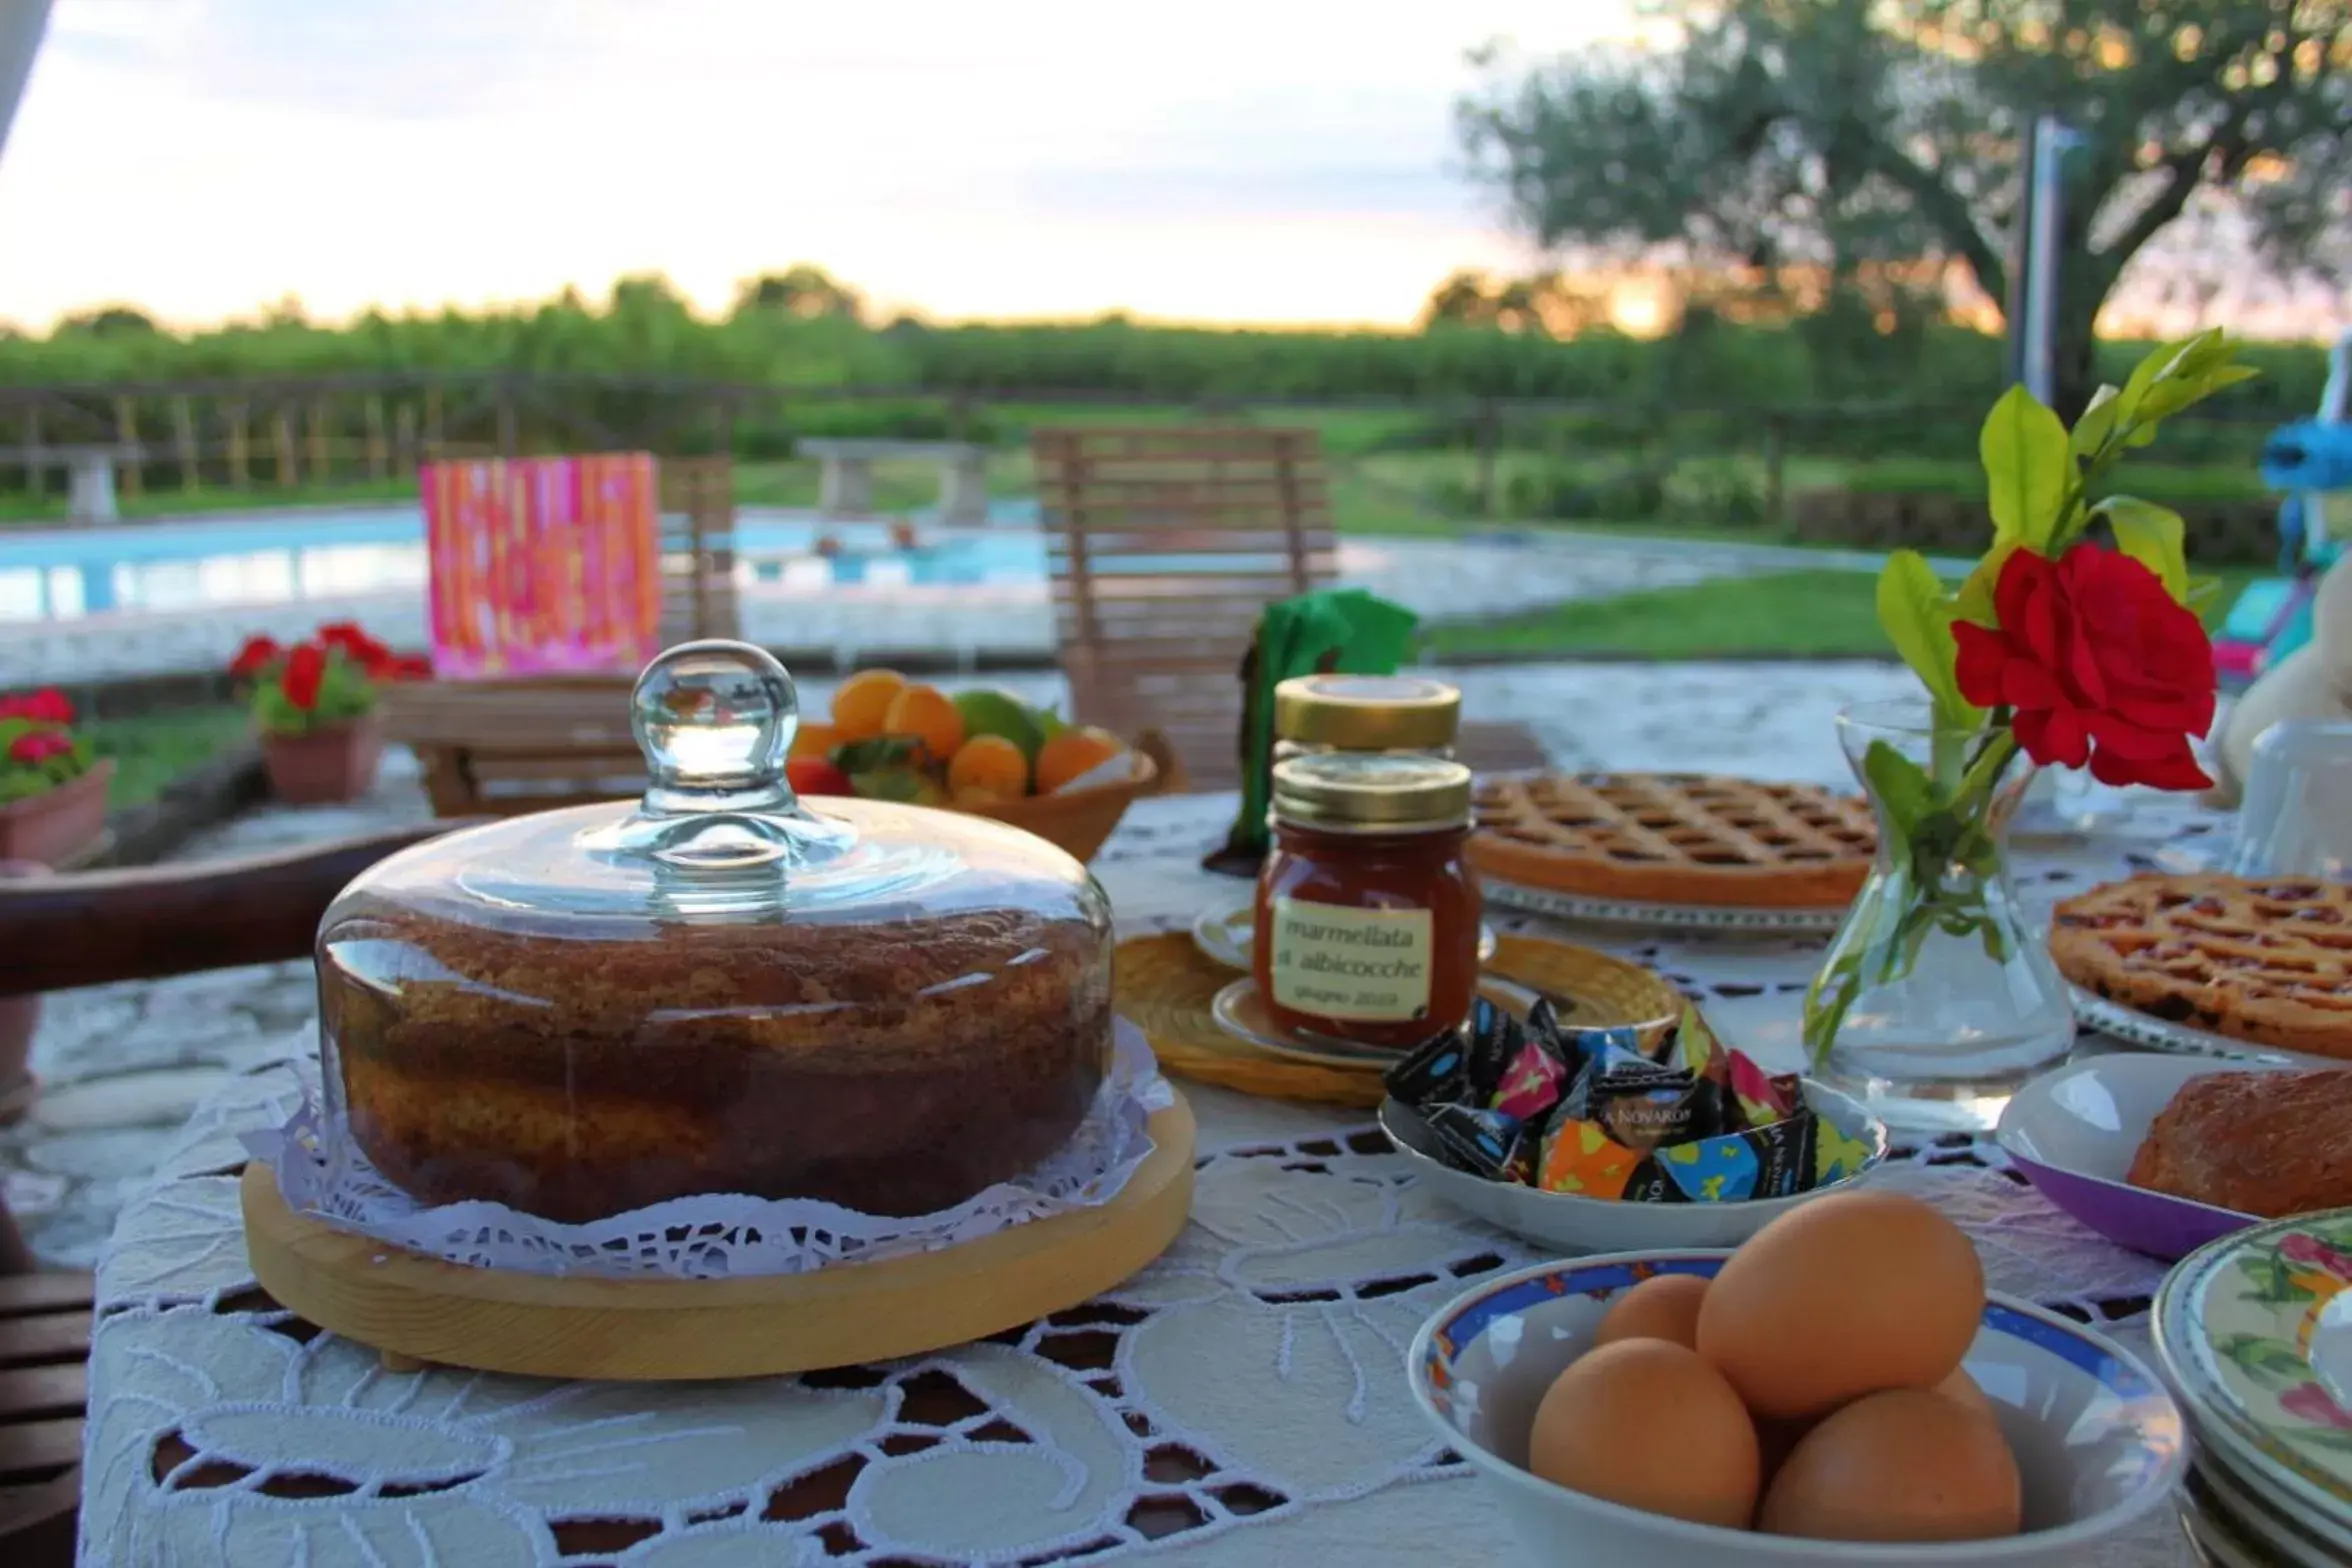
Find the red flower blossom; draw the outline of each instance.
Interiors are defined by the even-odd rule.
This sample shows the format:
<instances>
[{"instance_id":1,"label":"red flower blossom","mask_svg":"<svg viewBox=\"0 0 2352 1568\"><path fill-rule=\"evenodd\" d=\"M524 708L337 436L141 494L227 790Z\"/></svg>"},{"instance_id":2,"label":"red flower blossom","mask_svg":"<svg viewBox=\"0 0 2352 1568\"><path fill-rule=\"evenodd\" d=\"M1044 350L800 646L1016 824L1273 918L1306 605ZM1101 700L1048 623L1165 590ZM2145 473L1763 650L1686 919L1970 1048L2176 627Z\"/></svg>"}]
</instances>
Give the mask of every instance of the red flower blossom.
<instances>
[{"instance_id":1,"label":"red flower blossom","mask_svg":"<svg viewBox=\"0 0 2352 1568\"><path fill-rule=\"evenodd\" d=\"M70 725L75 721L76 712L72 703L61 691L51 688L12 697L0 697L0 719L19 718L47 724Z\"/></svg>"},{"instance_id":2,"label":"red flower blossom","mask_svg":"<svg viewBox=\"0 0 2352 1568\"><path fill-rule=\"evenodd\" d=\"M37 765L55 756L71 751L74 744L67 735L57 730L29 730L18 735L10 745L8 755L11 761L27 765Z\"/></svg>"},{"instance_id":3,"label":"red flower blossom","mask_svg":"<svg viewBox=\"0 0 2352 1568\"><path fill-rule=\"evenodd\" d=\"M317 643L304 643L294 648L288 657L282 679L282 688L289 703L298 710L308 712L315 708L326 666L326 653Z\"/></svg>"},{"instance_id":4,"label":"red flower blossom","mask_svg":"<svg viewBox=\"0 0 2352 1568\"><path fill-rule=\"evenodd\" d=\"M421 656L407 656L392 659L385 674L387 678L397 680L430 680L433 675L433 667L429 658Z\"/></svg>"},{"instance_id":5,"label":"red flower blossom","mask_svg":"<svg viewBox=\"0 0 2352 1568\"><path fill-rule=\"evenodd\" d=\"M1957 679L1963 697L1979 707L2009 707L2018 744L2035 763L2088 768L2101 783L2183 790L2210 786L2187 742L2209 730L2216 703L2210 640L2197 616L2174 600L2147 565L2109 549L2080 544L2055 561L2020 548L2004 562L1994 593L1997 628L1957 622Z\"/></svg>"},{"instance_id":6,"label":"red flower blossom","mask_svg":"<svg viewBox=\"0 0 2352 1568\"><path fill-rule=\"evenodd\" d=\"M317 641L326 648L342 650L348 657L372 675L391 658L390 650L367 634L354 621L323 624L319 629Z\"/></svg>"},{"instance_id":7,"label":"red flower blossom","mask_svg":"<svg viewBox=\"0 0 2352 1568\"><path fill-rule=\"evenodd\" d=\"M283 655L283 650L275 640L265 635L256 635L247 639L230 664L229 673L234 678L243 679L255 676Z\"/></svg>"}]
</instances>

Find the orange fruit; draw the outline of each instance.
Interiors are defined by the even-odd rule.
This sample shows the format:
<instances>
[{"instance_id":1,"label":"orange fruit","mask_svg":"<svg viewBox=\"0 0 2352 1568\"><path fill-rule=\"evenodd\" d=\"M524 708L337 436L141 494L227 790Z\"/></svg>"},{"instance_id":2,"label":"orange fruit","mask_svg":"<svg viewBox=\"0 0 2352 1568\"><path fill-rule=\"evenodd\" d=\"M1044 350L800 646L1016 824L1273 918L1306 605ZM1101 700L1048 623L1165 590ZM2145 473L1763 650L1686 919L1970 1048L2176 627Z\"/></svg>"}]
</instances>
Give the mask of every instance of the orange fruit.
<instances>
[{"instance_id":1,"label":"orange fruit","mask_svg":"<svg viewBox=\"0 0 2352 1568\"><path fill-rule=\"evenodd\" d=\"M1036 790L1048 794L1124 752L1127 748L1119 738L1100 728L1089 726L1066 730L1046 741L1039 751L1035 763Z\"/></svg>"},{"instance_id":2,"label":"orange fruit","mask_svg":"<svg viewBox=\"0 0 2352 1568\"><path fill-rule=\"evenodd\" d=\"M951 759L964 743L964 720L953 702L936 688L925 684L905 685L888 705L881 728L886 735L918 739L933 759Z\"/></svg>"},{"instance_id":3,"label":"orange fruit","mask_svg":"<svg viewBox=\"0 0 2352 1568\"><path fill-rule=\"evenodd\" d=\"M884 668L855 672L836 689L830 710L837 741L864 740L883 734L889 709L909 684L901 674Z\"/></svg>"},{"instance_id":4,"label":"orange fruit","mask_svg":"<svg viewBox=\"0 0 2352 1568\"><path fill-rule=\"evenodd\" d=\"M804 721L797 728L788 755L793 758L828 758L835 747L841 743L842 738L837 728L831 724Z\"/></svg>"},{"instance_id":5,"label":"orange fruit","mask_svg":"<svg viewBox=\"0 0 2352 1568\"><path fill-rule=\"evenodd\" d=\"M1029 763L1018 745L1004 736L983 735L970 738L954 753L948 768L947 783L960 804L965 791L984 792L995 801L1020 798L1028 793Z\"/></svg>"},{"instance_id":6,"label":"orange fruit","mask_svg":"<svg viewBox=\"0 0 2352 1568\"><path fill-rule=\"evenodd\" d=\"M953 804L959 809L969 811L986 809L1004 804L1010 798L984 786L972 785L955 790L952 795Z\"/></svg>"}]
</instances>

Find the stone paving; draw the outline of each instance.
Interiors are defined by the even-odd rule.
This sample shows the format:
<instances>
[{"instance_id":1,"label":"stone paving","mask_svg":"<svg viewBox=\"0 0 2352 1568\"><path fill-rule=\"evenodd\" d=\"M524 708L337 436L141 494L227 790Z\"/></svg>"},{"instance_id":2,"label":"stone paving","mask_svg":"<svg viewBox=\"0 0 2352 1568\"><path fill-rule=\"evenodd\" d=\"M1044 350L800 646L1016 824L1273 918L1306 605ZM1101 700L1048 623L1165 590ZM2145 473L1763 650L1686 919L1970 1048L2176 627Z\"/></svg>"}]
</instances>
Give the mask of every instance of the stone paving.
<instances>
[{"instance_id":1,"label":"stone paving","mask_svg":"<svg viewBox=\"0 0 2352 1568\"><path fill-rule=\"evenodd\" d=\"M1727 547L1674 541L1512 537L1473 540L1391 539L1346 541L1341 552L1342 579L1408 605L1429 622L1458 621L1810 562ZM795 573L788 581L744 583L739 590L745 634L769 647L828 652L842 668L853 668L864 650L941 652L969 664L981 654L1051 659L1055 633L1043 581L943 586L871 581L849 586ZM422 589L414 586L395 591L325 596L295 602L166 614L112 614L72 620L0 623L0 686L222 668L246 636L263 631L282 640L304 636L320 622L354 618L395 647L422 647L426 640Z\"/></svg>"},{"instance_id":2,"label":"stone paving","mask_svg":"<svg viewBox=\"0 0 2352 1568\"><path fill-rule=\"evenodd\" d=\"M33 1058L46 1090L25 1121L0 1131L0 1171L8 1198L37 1254L56 1265L88 1265L164 1140L196 1104L234 1073L258 1063L313 1017L315 996L307 962L60 993L47 998ZM1831 721L1841 704L1908 695L1911 679L1896 667L1866 663L1807 664L1545 665L1458 672L1467 705L1480 719L1528 723L1562 767L1717 770L1757 777L1841 781L1846 775ZM395 752L370 798L349 807L260 810L218 829L181 852L186 860L250 852L356 833L429 816L411 757ZM1058 675L973 682L1005 686L1036 702L1061 696ZM829 702L832 682L813 679L803 689L804 706L818 712Z\"/></svg>"}]
</instances>

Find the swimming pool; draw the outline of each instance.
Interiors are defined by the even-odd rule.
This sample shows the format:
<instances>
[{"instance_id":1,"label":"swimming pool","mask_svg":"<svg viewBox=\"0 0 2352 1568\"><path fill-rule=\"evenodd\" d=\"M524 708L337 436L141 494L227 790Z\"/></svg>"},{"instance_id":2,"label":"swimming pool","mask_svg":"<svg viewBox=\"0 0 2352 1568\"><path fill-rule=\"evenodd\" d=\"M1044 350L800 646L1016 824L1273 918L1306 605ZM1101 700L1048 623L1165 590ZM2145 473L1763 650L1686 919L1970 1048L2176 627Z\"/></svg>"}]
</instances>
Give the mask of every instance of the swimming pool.
<instances>
[{"instance_id":1,"label":"swimming pool","mask_svg":"<svg viewBox=\"0 0 2352 1568\"><path fill-rule=\"evenodd\" d=\"M0 531L0 622L65 620L112 612L163 613L425 588L427 569L421 507L395 505L71 530ZM751 583L902 582L928 586L1040 581L1047 560L1033 503L1001 502L993 507L988 531L934 539L914 549L896 548L885 524L834 522L747 507L737 521L740 573ZM821 556L817 543L829 537L839 553Z\"/></svg>"}]
</instances>

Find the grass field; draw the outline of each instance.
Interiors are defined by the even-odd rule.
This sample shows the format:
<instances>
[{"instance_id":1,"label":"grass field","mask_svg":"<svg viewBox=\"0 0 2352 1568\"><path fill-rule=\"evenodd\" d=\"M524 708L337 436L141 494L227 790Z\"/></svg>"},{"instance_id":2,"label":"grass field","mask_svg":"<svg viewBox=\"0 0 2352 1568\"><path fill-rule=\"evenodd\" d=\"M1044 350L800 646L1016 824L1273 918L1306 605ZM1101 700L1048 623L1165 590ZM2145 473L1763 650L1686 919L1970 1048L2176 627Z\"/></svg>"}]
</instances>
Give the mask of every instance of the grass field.
<instances>
[{"instance_id":1,"label":"grass field","mask_svg":"<svg viewBox=\"0 0 2352 1568\"><path fill-rule=\"evenodd\" d=\"M1692 586L1641 591L1603 599L1570 602L1523 615L1431 628L1428 645L1438 657L1611 655L1666 660L1720 658L1893 657L1875 612L1875 576L1851 570L1803 570L1709 580ZM2223 583L2206 616L2213 624L2256 571L2237 569L2211 573Z\"/></svg>"},{"instance_id":2,"label":"grass field","mask_svg":"<svg viewBox=\"0 0 2352 1568\"><path fill-rule=\"evenodd\" d=\"M116 771L109 790L109 808L119 809L153 800L173 779L197 767L237 742L250 728L249 716L242 707L219 705L90 722L88 729L98 756L115 760Z\"/></svg>"}]
</instances>

